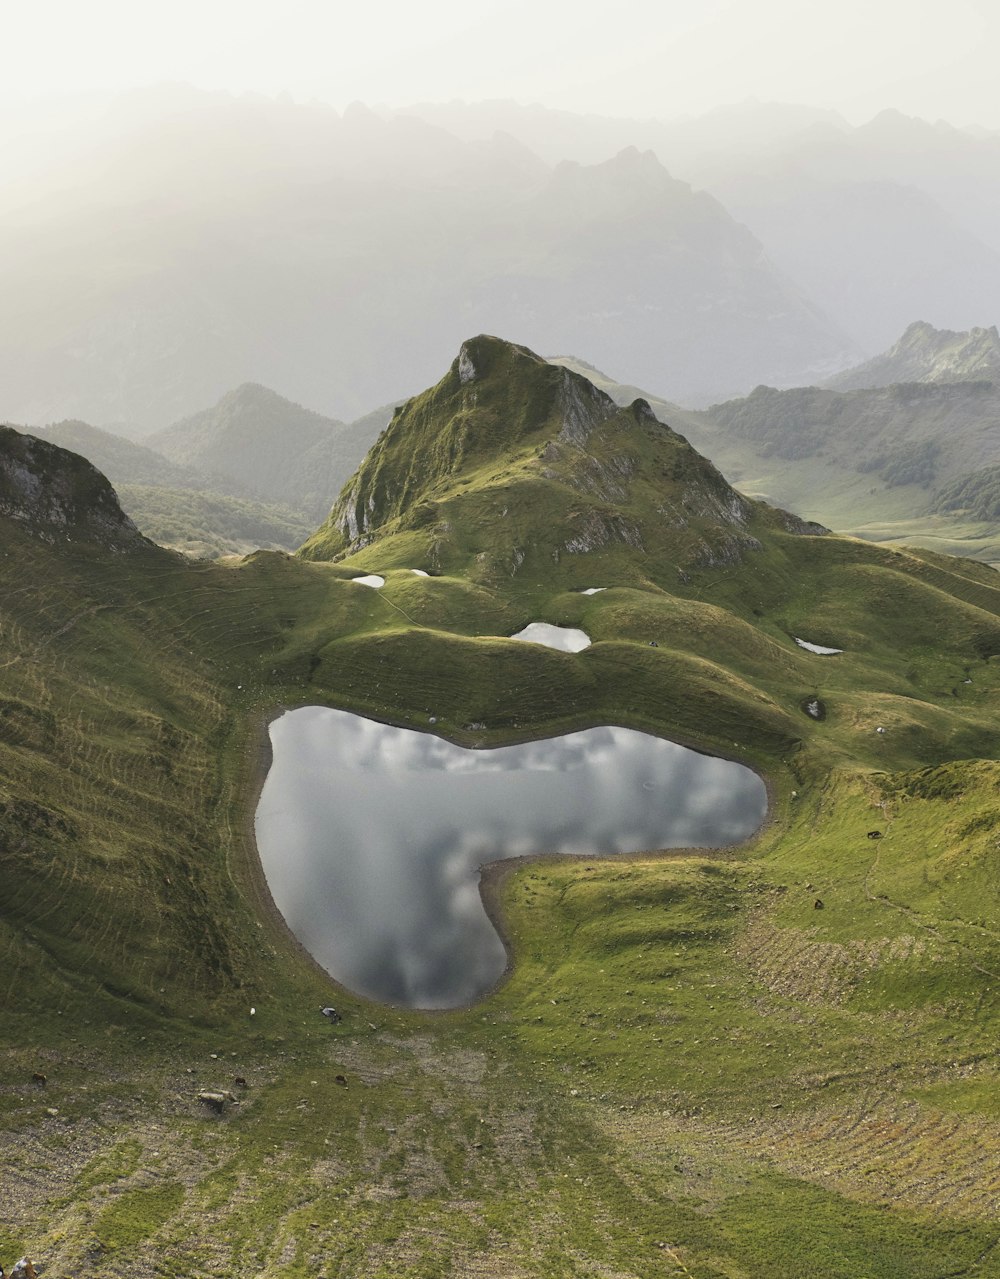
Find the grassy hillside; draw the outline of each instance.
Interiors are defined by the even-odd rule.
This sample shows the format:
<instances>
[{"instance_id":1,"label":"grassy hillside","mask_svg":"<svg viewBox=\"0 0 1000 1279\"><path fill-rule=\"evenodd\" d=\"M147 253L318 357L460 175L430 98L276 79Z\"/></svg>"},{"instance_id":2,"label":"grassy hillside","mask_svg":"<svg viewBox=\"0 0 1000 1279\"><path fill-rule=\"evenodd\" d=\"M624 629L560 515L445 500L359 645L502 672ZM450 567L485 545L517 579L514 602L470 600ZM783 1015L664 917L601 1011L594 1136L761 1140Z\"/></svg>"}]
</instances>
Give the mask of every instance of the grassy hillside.
<instances>
[{"instance_id":1,"label":"grassy hillside","mask_svg":"<svg viewBox=\"0 0 1000 1279\"><path fill-rule=\"evenodd\" d=\"M359 550L332 523L309 553L354 551L335 562L263 552L231 566L192 563L136 540L109 554L99 536L53 543L50 525L5 517L0 586L3 663L0 667L0 958L4 1031L0 1052L0 1262L30 1252L53 1272L83 1276L284 1274L294 1276L757 1276L890 1279L1000 1273L996 1223L1000 1149L995 1042L1000 1019L995 728L1000 654L1000 578L983 565L823 536L733 496L715 471L639 407L619 413L517 347L468 345L474 376L462 383L459 362L435 389L398 417L358 480L380 522ZM366 1005L315 970L264 907L250 833L264 722L280 708L310 701L364 712L485 745L610 719L751 762L769 780L774 820L744 849L500 866L487 885L515 957L511 979L476 1007L439 1015ZM534 619L584 627L596 642L567 655L505 638ZM418 493L406 456L426 449L435 419L441 448L428 491ZM237 1098L216 1115L196 1094L221 1087ZM803 652L794 635L846 650L834 659ZM348 580L375 567L387 578L379 592ZM317 1013L331 998L345 1018L332 1028Z\"/></svg>"},{"instance_id":2,"label":"grassy hillside","mask_svg":"<svg viewBox=\"0 0 1000 1279\"><path fill-rule=\"evenodd\" d=\"M313 527L305 517L287 508L252 499L199 490L175 490L152 486L126 484L118 487L121 503L145 535L160 545L197 557L213 559L231 555L244 555L256 549L294 549L304 541Z\"/></svg>"}]
</instances>

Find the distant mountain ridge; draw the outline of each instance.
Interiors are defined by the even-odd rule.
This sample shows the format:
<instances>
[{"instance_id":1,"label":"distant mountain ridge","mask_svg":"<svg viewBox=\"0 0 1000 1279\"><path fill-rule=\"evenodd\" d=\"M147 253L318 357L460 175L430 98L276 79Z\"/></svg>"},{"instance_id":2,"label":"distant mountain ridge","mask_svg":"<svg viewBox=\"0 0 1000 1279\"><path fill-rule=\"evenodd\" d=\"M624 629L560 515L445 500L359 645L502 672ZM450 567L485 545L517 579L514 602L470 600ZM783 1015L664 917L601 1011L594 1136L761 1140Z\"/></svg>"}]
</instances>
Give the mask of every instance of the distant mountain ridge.
<instances>
[{"instance_id":1,"label":"distant mountain ridge","mask_svg":"<svg viewBox=\"0 0 1000 1279\"><path fill-rule=\"evenodd\" d=\"M31 434L85 457L118 488L127 484L151 485L179 489L194 489L212 487L224 492L232 491L232 486L221 476L212 477L191 467L171 461L158 451L109 431L78 420L67 420L33 430Z\"/></svg>"},{"instance_id":2,"label":"distant mountain ridge","mask_svg":"<svg viewBox=\"0 0 1000 1279\"><path fill-rule=\"evenodd\" d=\"M971 381L927 381L843 391L822 387L779 389L761 386L749 395L701 411L685 409L647 394L658 417L678 430L718 466L739 491L797 511L834 529L879 541L899 541L995 562L1000 561L1000 518L996 513L996 469L1000 464L1000 388L981 377ZM554 360L584 374L621 405L646 394L635 386L626 386L572 356ZM979 330L988 339L974 344L989 354L991 330Z\"/></svg>"},{"instance_id":3,"label":"distant mountain ridge","mask_svg":"<svg viewBox=\"0 0 1000 1279\"><path fill-rule=\"evenodd\" d=\"M488 138L494 129L505 130L554 164L567 158L594 165L630 144L653 151L670 172L712 195L757 238L768 258L868 354L888 346L915 316L923 316L940 327L960 329L991 315L1000 291L1000 134L912 118L891 109L856 127L834 114L797 105L751 101L729 105L695 118L668 121L615 119L497 101L482 103L421 104L408 111L468 139ZM636 381L689 403L680 382L636 373L596 345L565 345L561 348L587 353L604 367L616 369L625 382ZM756 378L774 385L802 385L823 375L803 370L792 379Z\"/></svg>"},{"instance_id":4,"label":"distant mountain ridge","mask_svg":"<svg viewBox=\"0 0 1000 1279\"><path fill-rule=\"evenodd\" d=\"M853 368L845 370L826 380L824 386L836 390L886 387L895 383L916 382L951 382L981 380L1000 381L1000 335L995 325L988 328L976 327L964 332L937 329L929 323L918 321L910 325L899 340L888 350Z\"/></svg>"},{"instance_id":5,"label":"distant mountain ridge","mask_svg":"<svg viewBox=\"0 0 1000 1279\"><path fill-rule=\"evenodd\" d=\"M441 350L455 350L470 331L517 332L536 349L581 351L632 381L663 387L674 397L718 398L766 380L782 384L830 374L863 352L772 259L744 224L647 149L627 144L598 163L547 164L508 136L467 142L416 119L383 120L361 106L346 110L178 90L163 107L136 95L113 112L92 144L91 163L48 175L49 196L34 209L0 214L0 263L7 304L0 318L0 412L18 421L40 422L69 417L162 429L248 380L286 389L293 400L349 417L425 385L437 375ZM86 265L75 270L81 241L88 245Z\"/></svg>"},{"instance_id":6,"label":"distant mountain ridge","mask_svg":"<svg viewBox=\"0 0 1000 1279\"><path fill-rule=\"evenodd\" d=\"M327 514L344 481L364 456L382 415L371 415L350 426L304 407L259 384L245 383L225 395L215 404L148 437L147 444L172 462L198 472L223 476L242 491L296 510L307 520L317 521Z\"/></svg>"}]
</instances>

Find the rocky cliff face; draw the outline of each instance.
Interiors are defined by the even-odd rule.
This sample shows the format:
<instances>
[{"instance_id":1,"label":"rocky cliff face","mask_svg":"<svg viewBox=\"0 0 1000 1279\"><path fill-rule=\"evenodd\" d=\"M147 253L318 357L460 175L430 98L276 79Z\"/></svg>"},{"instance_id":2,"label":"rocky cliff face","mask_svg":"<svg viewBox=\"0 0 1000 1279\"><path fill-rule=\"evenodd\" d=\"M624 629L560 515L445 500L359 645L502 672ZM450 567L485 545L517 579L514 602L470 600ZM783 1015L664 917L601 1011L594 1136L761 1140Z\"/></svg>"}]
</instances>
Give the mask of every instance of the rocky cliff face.
<instances>
[{"instance_id":1,"label":"rocky cliff face","mask_svg":"<svg viewBox=\"0 0 1000 1279\"><path fill-rule=\"evenodd\" d=\"M112 550L125 551L149 545L121 509L114 491L107 479L81 456L3 425L0 429L0 516L16 521L19 526L46 541L80 541L96 543Z\"/></svg>"},{"instance_id":2,"label":"rocky cliff face","mask_svg":"<svg viewBox=\"0 0 1000 1279\"><path fill-rule=\"evenodd\" d=\"M996 326L985 328L979 327L963 332L936 329L926 322L915 322L909 326L896 344L887 351L828 380L824 385L837 390L876 388L905 382L952 382L978 380L1000 381L1000 336Z\"/></svg>"}]
</instances>

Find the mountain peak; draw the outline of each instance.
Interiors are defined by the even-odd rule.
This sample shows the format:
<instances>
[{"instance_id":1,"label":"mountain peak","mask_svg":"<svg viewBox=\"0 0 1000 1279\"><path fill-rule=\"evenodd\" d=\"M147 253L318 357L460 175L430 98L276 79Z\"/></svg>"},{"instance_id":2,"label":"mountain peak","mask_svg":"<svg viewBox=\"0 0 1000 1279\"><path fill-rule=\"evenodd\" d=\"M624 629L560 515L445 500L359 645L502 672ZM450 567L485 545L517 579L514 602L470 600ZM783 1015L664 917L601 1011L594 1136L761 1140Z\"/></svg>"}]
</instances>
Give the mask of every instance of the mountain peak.
<instances>
[{"instance_id":1,"label":"mountain peak","mask_svg":"<svg viewBox=\"0 0 1000 1279\"><path fill-rule=\"evenodd\" d=\"M974 327L967 331L939 330L926 321L917 321L910 324L896 343L887 351L828 380L825 385L831 389L844 390L881 387L903 382L951 382L988 380L1000 382L1000 336L996 326Z\"/></svg>"},{"instance_id":2,"label":"mountain peak","mask_svg":"<svg viewBox=\"0 0 1000 1279\"><path fill-rule=\"evenodd\" d=\"M516 574L524 563L565 564L571 573L584 571L583 555L611 556L653 549L679 572L735 562L762 545L752 529L768 527L777 519L783 531L801 532L800 522L747 500L733 490L713 465L656 416L643 398L621 407L580 373L546 361L525 347L485 334L465 341L441 382L402 406L341 495L326 523L301 549L306 558L339 559L365 549L372 564L418 563L442 572L470 572L480 581L493 582Z\"/></svg>"}]
</instances>

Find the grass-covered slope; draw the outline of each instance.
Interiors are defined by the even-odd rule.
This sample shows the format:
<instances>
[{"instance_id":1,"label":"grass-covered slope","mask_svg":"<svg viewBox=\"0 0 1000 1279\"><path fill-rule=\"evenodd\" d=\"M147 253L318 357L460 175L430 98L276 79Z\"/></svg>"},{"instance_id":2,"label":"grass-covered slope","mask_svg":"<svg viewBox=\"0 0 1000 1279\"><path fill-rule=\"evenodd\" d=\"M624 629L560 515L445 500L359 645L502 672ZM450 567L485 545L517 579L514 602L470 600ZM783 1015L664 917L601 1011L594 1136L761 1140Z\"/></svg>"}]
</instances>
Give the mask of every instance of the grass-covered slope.
<instances>
[{"instance_id":1,"label":"grass-covered slope","mask_svg":"<svg viewBox=\"0 0 1000 1279\"><path fill-rule=\"evenodd\" d=\"M82 493L97 480L55 449L27 465L17 438L3 437L3 473L22 476L17 514L5 507L0 575L0 1127L0 1263L29 1252L55 1273L89 1276L285 1274L293 1276L658 1276L889 1279L1000 1273L996 1223L1000 1149L996 1054L1000 968L996 735L1000 578L978 564L807 533L794 520L732 496L716 472L640 407L620 412L516 347L468 343L479 385L456 370L399 416L361 473L366 545L336 563L262 552L232 567L189 563L131 536L60 539L28 491ZM343 706L484 745L607 719L635 725L752 762L770 781L774 820L743 850L503 866L488 883L515 960L509 981L475 1008L431 1015L367 1005L318 974L271 918L256 877L250 824L266 717L304 701ZM505 638L531 619L585 627L593 647L570 655ZM565 546L574 518L597 514L592 549ZM427 460L425 490L406 461L405 420ZM405 492L435 505L432 521L413 525ZM219 1116L197 1099L203 1089L232 1091ZM846 651L823 658L795 646L794 635ZM381 591L349 580L372 567L386 574ZM313 551L351 549L332 526ZM317 1013L331 999L345 1016L334 1028Z\"/></svg>"}]
</instances>

